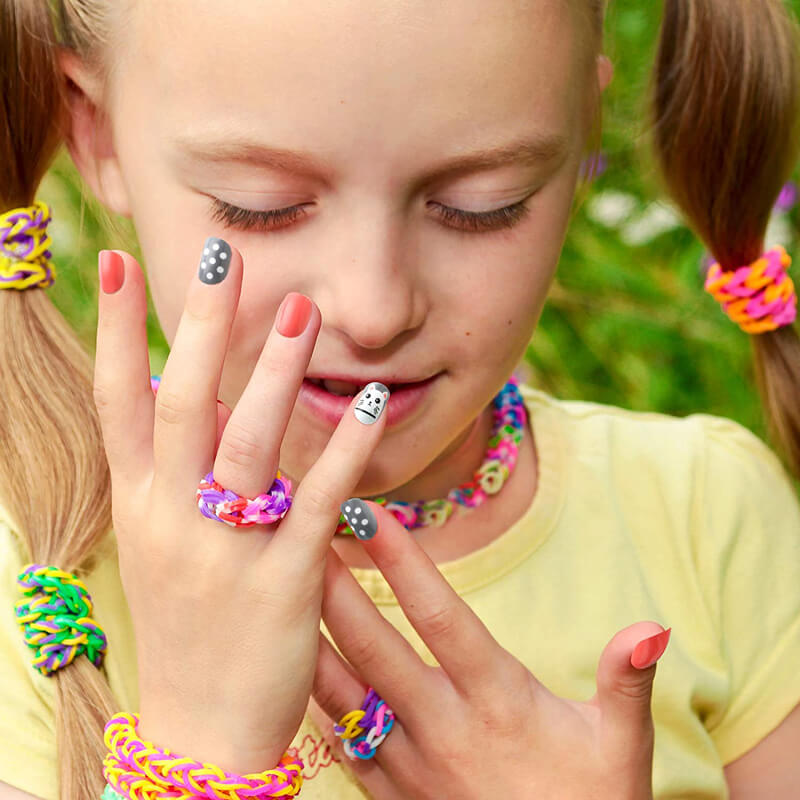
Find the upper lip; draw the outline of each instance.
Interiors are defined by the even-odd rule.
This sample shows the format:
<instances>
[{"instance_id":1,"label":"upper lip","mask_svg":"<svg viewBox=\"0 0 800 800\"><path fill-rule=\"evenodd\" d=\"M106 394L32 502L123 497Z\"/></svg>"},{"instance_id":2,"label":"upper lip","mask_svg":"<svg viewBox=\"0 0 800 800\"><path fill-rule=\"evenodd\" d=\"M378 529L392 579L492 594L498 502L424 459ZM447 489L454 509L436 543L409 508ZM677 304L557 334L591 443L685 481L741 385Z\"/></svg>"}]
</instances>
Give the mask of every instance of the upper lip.
<instances>
[{"instance_id":1,"label":"upper lip","mask_svg":"<svg viewBox=\"0 0 800 800\"><path fill-rule=\"evenodd\" d=\"M307 379L322 380L334 380L352 383L362 387L373 381L380 382L387 386L403 384L419 383L434 377L437 373L421 378L416 377L410 378L397 375L377 376L371 375L368 379L340 374L333 374L317 375L309 374L305 376Z\"/></svg>"}]
</instances>

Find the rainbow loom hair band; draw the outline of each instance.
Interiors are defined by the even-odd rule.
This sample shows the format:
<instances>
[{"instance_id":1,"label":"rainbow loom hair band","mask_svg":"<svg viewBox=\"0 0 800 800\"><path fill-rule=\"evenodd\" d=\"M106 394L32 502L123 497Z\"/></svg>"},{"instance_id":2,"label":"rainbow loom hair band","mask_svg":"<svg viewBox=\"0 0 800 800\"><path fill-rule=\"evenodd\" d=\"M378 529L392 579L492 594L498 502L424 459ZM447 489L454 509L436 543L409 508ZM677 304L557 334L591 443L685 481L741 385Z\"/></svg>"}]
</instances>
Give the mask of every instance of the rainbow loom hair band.
<instances>
[{"instance_id":1,"label":"rainbow loom hair band","mask_svg":"<svg viewBox=\"0 0 800 800\"><path fill-rule=\"evenodd\" d=\"M771 331L794 322L797 315L797 295L792 281L787 272L792 260L782 245L776 245L751 264L724 272L718 262L713 262L708 271L704 287L722 306L725 313L746 333L757 334Z\"/></svg>"},{"instance_id":2,"label":"rainbow loom hair band","mask_svg":"<svg viewBox=\"0 0 800 800\"><path fill-rule=\"evenodd\" d=\"M42 201L36 201L32 206L13 209L0 216L0 289L12 289L23 290L36 287L47 288L54 283L56 275L55 268L51 260L52 254L49 249L51 241L46 229L52 218L50 207Z\"/></svg>"},{"instance_id":3,"label":"rainbow loom hair band","mask_svg":"<svg viewBox=\"0 0 800 800\"><path fill-rule=\"evenodd\" d=\"M83 652L98 669L102 664L107 647L107 636L92 617L93 604L86 587L75 575L51 566L27 564L17 577L18 588L26 597L15 604L16 615L26 643L34 651L33 665L42 675L50 677L59 669L67 666Z\"/></svg>"}]
</instances>

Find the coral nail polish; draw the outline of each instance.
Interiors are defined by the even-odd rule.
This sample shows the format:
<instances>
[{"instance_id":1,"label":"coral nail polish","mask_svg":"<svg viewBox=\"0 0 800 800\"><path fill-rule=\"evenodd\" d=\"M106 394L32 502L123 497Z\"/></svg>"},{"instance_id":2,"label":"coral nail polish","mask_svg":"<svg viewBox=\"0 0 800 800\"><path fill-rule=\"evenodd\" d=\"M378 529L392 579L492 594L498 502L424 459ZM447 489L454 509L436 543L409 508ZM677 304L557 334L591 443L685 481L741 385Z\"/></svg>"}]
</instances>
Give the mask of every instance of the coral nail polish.
<instances>
[{"instance_id":1,"label":"coral nail polish","mask_svg":"<svg viewBox=\"0 0 800 800\"><path fill-rule=\"evenodd\" d=\"M121 288L124 281L125 273L123 258L117 253L111 250L101 250L98 257L98 268L100 285L103 292L107 294L112 294L117 292Z\"/></svg>"},{"instance_id":2,"label":"coral nail polish","mask_svg":"<svg viewBox=\"0 0 800 800\"><path fill-rule=\"evenodd\" d=\"M670 638L671 628L669 628L664 631L651 637L644 639L637 644L632 654L630 659L632 666L638 669L644 669L653 665L661 656L666 648Z\"/></svg>"},{"instance_id":3,"label":"coral nail polish","mask_svg":"<svg viewBox=\"0 0 800 800\"><path fill-rule=\"evenodd\" d=\"M280 334L288 338L294 338L300 335L306 328L310 319L312 308L310 299L299 293L291 292L285 298L279 309L276 328Z\"/></svg>"}]
</instances>

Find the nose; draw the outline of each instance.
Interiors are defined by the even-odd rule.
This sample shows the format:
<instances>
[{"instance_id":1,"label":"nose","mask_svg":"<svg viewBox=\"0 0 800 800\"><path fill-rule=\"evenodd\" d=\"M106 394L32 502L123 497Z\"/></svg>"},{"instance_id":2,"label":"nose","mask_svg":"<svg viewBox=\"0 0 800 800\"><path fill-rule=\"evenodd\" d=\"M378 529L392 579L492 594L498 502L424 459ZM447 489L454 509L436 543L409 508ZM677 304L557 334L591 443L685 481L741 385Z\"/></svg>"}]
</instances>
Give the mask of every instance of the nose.
<instances>
[{"instance_id":1,"label":"nose","mask_svg":"<svg viewBox=\"0 0 800 800\"><path fill-rule=\"evenodd\" d=\"M419 259L407 236L388 224L359 225L341 238L338 247L327 253L324 276L317 298L325 327L343 332L356 346L366 349L386 348L401 335L420 327L426 315L426 285L419 275Z\"/></svg>"}]
</instances>

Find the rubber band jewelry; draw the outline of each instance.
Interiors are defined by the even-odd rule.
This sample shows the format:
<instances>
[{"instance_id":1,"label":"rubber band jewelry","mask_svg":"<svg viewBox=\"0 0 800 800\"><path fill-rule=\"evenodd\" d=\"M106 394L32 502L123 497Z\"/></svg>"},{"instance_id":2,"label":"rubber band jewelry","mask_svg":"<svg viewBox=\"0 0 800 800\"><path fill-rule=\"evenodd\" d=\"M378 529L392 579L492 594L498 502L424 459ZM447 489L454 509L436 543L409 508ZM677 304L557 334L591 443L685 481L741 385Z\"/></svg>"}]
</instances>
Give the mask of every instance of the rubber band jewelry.
<instances>
[{"instance_id":1,"label":"rubber band jewelry","mask_svg":"<svg viewBox=\"0 0 800 800\"><path fill-rule=\"evenodd\" d=\"M797 315L797 297L793 282L786 272L793 261L782 245L776 245L751 264L724 272L718 262L713 262L708 271L704 287L722 306L725 313L746 333L755 334L771 331L794 322Z\"/></svg>"},{"instance_id":2,"label":"rubber band jewelry","mask_svg":"<svg viewBox=\"0 0 800 800\"><path fill-rule=\"evenodd\" d=\"M270 524L283 518L290 508L293 500L291 493L292 482L277 469L276 477L268 491L253 498L247 498L225 488L215 481L211 470L200 482L196 495L199 510L205 517L219 521L233 527L246 527L258 524ZM160 383L160 376L154 375L151 378L151 388L156 394Z\"/></svg>"},{"instance_id":3,"label":"rubber band jewelry","mask_svg":"<svg viewBox=\"0 0 800 800\"><path fill-rule=\"evenodd\" d=\"M446 498L412 502L394 501L388 502L385 497L369 498L373 502L386 508L410 531L420 527L431 525L441 526L447 521L458 505L463 511L477 507L486 501L489 495L497 494L511 474L516 464L518 449L526 427L527 411L520 393L518 378L513 375L492 401L493 405L494 422L483 462L473 475L473 479L451 490ZM341 514L336 534L354 534Z\"/></svg>"},{"instance_id":4,"label":"rubber band jewelry","mask_svg":"<svg viewBox=\"0 0 800 800\"><path fill-rule=\"evenodd\" d=\"M12 289L23 290L36 287L47 288L54 283L56 276L55 268L51 260L52 254L50 250L51 241L46 229L52 218L50 207L44 201L35 201L31 206L12 209L0 215L0 289Z\"/></svg>"},{"instance_id":5,"label":"rubber band jewelry","mask_svg":"<svg viewBox=\"0 0 800 800\"><path fill-rule=\"evenodd\" d=\"M304 764L295 748L288 748L276 768L257 773L242 775L228 772L212 764L177 755L139 737L137 729L139 721L138 715L120 711L107 722L104 729L104 743L109 750L103 762L103 774L111 790L131 800L154 800L162 798L217 798L227 800L237 800L241 798L284 798L298 795L302 786Z\"/></svg>"},{"instance_id":6,"label":"rubber band jewelry","mask_svg":"<svg viewBox=\"0 0 800 800\"><path fill-rule=\"evenodd\" d=\"M26 643L34 652L33 665L42 675L50 677L59 669L65 667L84 652L95 667L101 667L107 647L107 637L92 616L93 605L85 584L73 574L52 566L27 564L17 576L18 588L26 597L15 604L15 612Z\"/></svg>"},{"instance_id":7,"label":"rubber band jewelry","mask_svg":"<svg viewBox=\"0 0 800 800\"><path fill-rule=\"evenodd\" d=\"M377 748L384 740L393 727L395 719L394 713L373 688L370 686L360 708L346 713L334 727L335 734L342 739L344 752L352 760L373 758Z\"/></svg>"}]
</instances>

